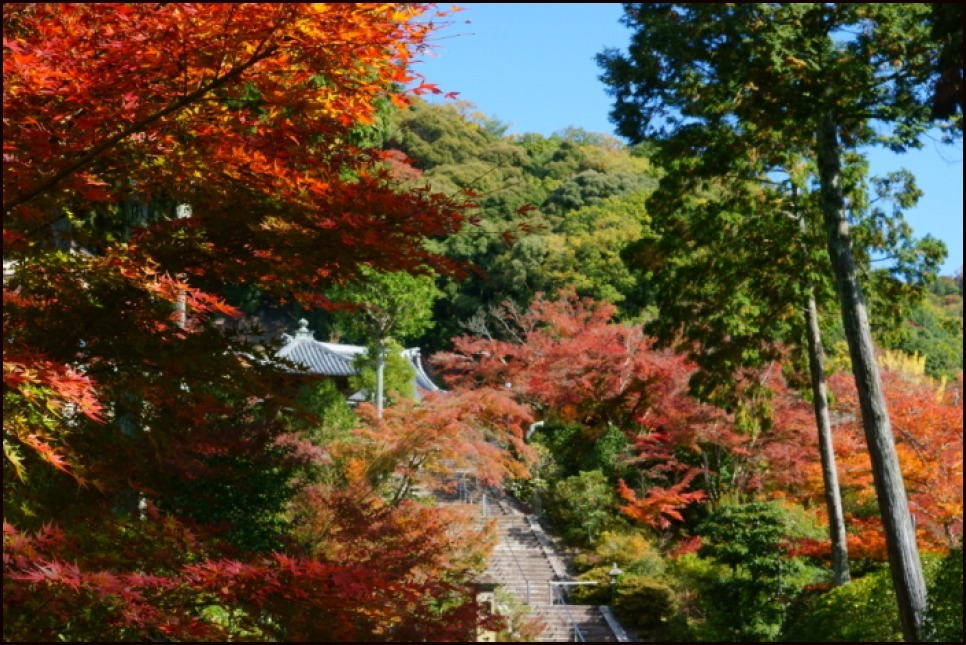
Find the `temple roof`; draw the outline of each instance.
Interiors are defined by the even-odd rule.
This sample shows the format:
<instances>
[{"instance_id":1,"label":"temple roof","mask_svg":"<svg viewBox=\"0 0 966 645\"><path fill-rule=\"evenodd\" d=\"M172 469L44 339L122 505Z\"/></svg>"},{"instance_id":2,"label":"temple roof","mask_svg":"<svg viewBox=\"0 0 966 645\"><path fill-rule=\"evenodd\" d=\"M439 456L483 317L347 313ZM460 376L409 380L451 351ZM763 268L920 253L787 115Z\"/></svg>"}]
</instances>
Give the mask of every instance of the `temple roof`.
<instances>
[{"instance_id":1,"label":"temple roof","mask_svg":"<svg viewBox=\"0 0 966 645\"><path fill-rule=\"evenodd\" d=\"M415 381L417 388L430 392L440 391L440 389L430 378L423 368L421 360L420 348L410 348L403 350L403 355L410 363L414 367L416 376Z\"/></svg>"},{"instance_id":2,"label":"temple roof","mask_svg":"<svg viewBox=\"0 0 966 645\"><path fill-rule=\"evenodd\" d=\"M285 345L278 351L277 356L300 365L309 373L330 376L351 376L357 374L354 362L357 357L367 353L367 348L361 346L322 342L315 339L305 319L300 319L299 328L292 337L287 334L283 335L286 341ZM407 348L400 353L411 364L415 371L415 381L417 396L421 393L441 390L429 377L423 369L419 348Z\"/></svg>"},{"instance_id":3,"label":"temple roof","mask_svg":"<svg viewBox=\"0 0 966 645\"><path fill-rule=\"evenodd\" d=\"M291 361L301 366L311 373L332 376L351 376L357 373L353 363L355 357L361 353L365 353L365 348L359 348L352 346L342 346L316 341L307 326L307 321L303 319L299 321L300 327L293 336L285 335L286 343L277 353L278 357ZM362 351L338 351L337 347Z\"/></svg>"}]
</instances>

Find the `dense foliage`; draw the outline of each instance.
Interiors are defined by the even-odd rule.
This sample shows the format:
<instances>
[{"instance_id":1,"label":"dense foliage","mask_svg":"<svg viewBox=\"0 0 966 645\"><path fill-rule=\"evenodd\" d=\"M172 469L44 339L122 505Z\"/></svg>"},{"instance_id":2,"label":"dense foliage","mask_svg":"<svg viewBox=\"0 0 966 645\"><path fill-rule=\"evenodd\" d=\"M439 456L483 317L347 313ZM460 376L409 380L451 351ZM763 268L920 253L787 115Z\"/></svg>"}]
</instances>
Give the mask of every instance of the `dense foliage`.
<instances>
[{"instance_id":1,"label":"dense foliage","mask_svg":"<svg viewBox=\"0 0 966 645\"><path fill-rule=\"evenodd\" d=\"M572 601L608 605L645 640L896 640L902 636L859 391L843 373L849 362L822 225L822 174L808 151L816 129L790 134L787 125L813 121L808 100L788 106L782 91L812 82L812 59L778 46L810 33L857 18L894 33L909 25L910 56L909 75L933 80L892 142L909 144L928 118L961 119L956 87L958 5L630 5L628 23L644 35L669 34L658 94L696 82L708 88L663 115L668 131L645 133L644 117L668 106L620 89L656 70L611 51L602 58L629 145L575 128L549 135L516 135L466 102L429 103L409 95L436 91L409 70L443 15L425 4L4 5L4 640L472 641L476 629L506 627L476 606L474 585L494 538L459 509L431 504L430 493L450 490L456 472L512 492L551 522L573 549L579 579ZM917 194L907 174L869 179L858 155L845 154L841 171L861 283L868 294L885 396L929 589L926 636L962 641L962 277L933 279L940 245L914 241L899 214ZM805 303L819 308L853 583L833 588L823 474L803 372ZM269 329L305 315L324 336L368 346L351 391L376 389L377 356L385 350L386 409L350 405L334 381L309 378L274 360ZM723 89L687 72L684 27L694 28L714 64L763 75ZM441 350L431 364L449 391L416 397L400 342ZM849 121L838 129L848 149L875 133ZM912 100L895 83L885 118ZM841 78L872 82L859 63L842 65ZM896 257L890 270L872 270L871 259L884 252ZM711 31L722 24L736 30L723 41ZM757 108L765 123L741 121Z\"/></svg>"},{"instance_id":2,"label":"dense foliage","mask_svg":"<svg viewBox=\"0 0 966 645\"><path fill-rule=\"evenodd\" d=\"M424 248L423 239L453 233L465 219L456 200L399 184L379 151L352 143L389 103L406 104L400 88L414 79L408 65L425 46L434 11L427 5L320 4L160 5L7 3L3 6L4 112L4 640L449 640L470 638L479 619L471 582L487 544L458 517L395 498L378 484L411 463L415 448L339 444L346 415L298 413L297 384L265 347L255 345L225 320L238 314L224 299L228 285L255 288L283 301L322 305L326 288L358 280L366 266L380 271L453 270L450 262ZM359 420L359 434L375 422Z\"/></svg>"},{"instance_id":3,"label":"dense foliage","mask_svg":"<svg viewBox=\"0 0 966 645\"><path fill-rule=\"evenodd\" d=\"M794 166L802 160L814 165L815 217L796 212L822 231L828 258L820 273L834 279L840 315L857 392L905 638L916 642L926 637L926 589L885 396L876 361L868 302L859 278L862 256L861 236L850 212L858 193L849 183L848 164L864 145L886 145L897 151L920 146L927 130L936 123L952 137L962 136L962 101L944 102L939 111L934 92L949 71L958 75L961 89L962 63L944 57L956 24L936 31L936 5L905 3L881 4L771 3L705 4L682 3L626 3L623 21L633 32L628 51L608 50L598 58L604 70L603 78L615 99L611 115L620 133L637 142L653 137L672 168L675 158L691 159L676 185L685 188L710 177L732 184L753 180L795 178ZM909 283L914 280L905 267L911 249L899 248L891 272ZM878 234L890 240L903 227L887 216L876 226ZM937 263L942 251L934 245L924 256L926 266Z\"/></svg>"}]
</instances>

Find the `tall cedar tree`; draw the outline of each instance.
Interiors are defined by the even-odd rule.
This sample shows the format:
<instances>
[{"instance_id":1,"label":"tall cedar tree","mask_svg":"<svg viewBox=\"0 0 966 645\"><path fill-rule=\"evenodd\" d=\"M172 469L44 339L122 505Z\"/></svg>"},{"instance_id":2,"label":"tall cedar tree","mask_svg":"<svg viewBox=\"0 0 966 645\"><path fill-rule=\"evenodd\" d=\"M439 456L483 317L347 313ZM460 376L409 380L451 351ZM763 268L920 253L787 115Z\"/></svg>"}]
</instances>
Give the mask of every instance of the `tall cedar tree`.
<instances>
[{"instance_id":1,"label":"tall cedar tree","mask_svg":"<svg viewBox=\"0 0 966 645\"><path fill-rule=\"evenodd\" d=\"M630 245L621 253L627 263L650 271L660 315L647 326L661 342L687 352L700 368L691 379L695 394L728 407L743 403L734 399L741 389L753 396L762 396L755 386L781 356L784 347L807 345L816 423L826 479L830 538L833 545L833 573L837 585L849 581L845 532L827 408L822 350L816 293L823 302L835 297L829 280L820 281L821 274L809 267L828 261L802 217L796 214L802 207L794 192L787 194L768 180L753 182L719 181L697 186L690 175L682 176L672 172L652 199L654 234Z\"/></svg>"},{"instance_id":2,"label":"tall cedar tree","mask_svg":"<svg viewBox=\"0 0 966 645\"><path fill-rule=\"evenodd\" d=\"M932 11L929 4L716 4L628 3L623 21L634 32L628 54L610 50L598 57L615 100L612 116L621 134L637 142L653 136L666 142L665 153L680 150L700 154L701 162L688 170L698 175L727 176L733 172L732 159L745 159L751 151L757 160L756 177L787 166L790 155L803 154L817 163L821 212L864 422L905 637L909 641L924 640L926 592L911 519L875 358L865 300L858 283L852 252L842 173L844 152L877 142L899 150L916 145L933 120L931 101L926 97L939 85L940 55L949 50L931 27ZM950 131L961 136L961 106L959 124Z\"/></svg>"}]
</instances>

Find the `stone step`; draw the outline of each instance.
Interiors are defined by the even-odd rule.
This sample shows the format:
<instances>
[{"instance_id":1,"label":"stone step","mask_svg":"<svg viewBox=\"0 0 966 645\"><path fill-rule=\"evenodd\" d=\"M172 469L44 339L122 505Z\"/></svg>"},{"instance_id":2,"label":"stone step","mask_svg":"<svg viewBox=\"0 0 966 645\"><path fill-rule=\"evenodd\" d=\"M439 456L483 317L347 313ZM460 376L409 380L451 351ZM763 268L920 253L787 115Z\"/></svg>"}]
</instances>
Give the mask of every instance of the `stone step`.
<instances>
[{"instance_id":1,"label":"stone step","mask_svg":"<svg viewBox=\"0 0 966 645\"><path fill-rule=\"evenodd\" d=\"M465 503L467 498L476 501L476 522L479 527L495 522L497 541L483 577L499 584L503 591L514 596L521 604L529 604L532 615L544 623L545 629L536 642L563 642L574 641L574 623L579 629L585 642L616 642L617 639L598 608L594 606L566 606L552 604L554 593L549 583L558 579L558 575L564 575L564 569L554 554L552 545L539 528L534 529L535 523L507 501L495 495L470 488L469 495L456 489L436 494L441 503L452 504ZM552 566L550 558L557 564Z\"/></svg>"},{"instance_id":2,"label":"stone step","mask_svg":"<svg viewBox=\"0 0 966 645\"><path fill-rule=\"evenodd\" d=\"M501 584L500 588L506 593L513 596L521 605L529 605L532 607L545 606L549 606L552 601L551 593L549 589L546 585L531 585L529 592L524 584L506 583L508 584Z\"/></svg>"},{"instance_id":3,"label":"stone step","mask_svg":"<svg viewBox=\"0 0 966 645\"><path fill-rule=\"evenodd\" d=\"M585 642L616 642L617 640L597 606L571 606L551 605L551 606L535 606L531 615L537 616L546 626L540 637L538 642L566 642L575 640L575 633L574 624L578 627Z\"/></svg>"},{"instance_id":4,"label":"stone step","mask_svg":"<svg viewBox=\"0 0 966 645\"><path fill-rule=\"evenodd\" d=\"M495 569L508 573L517 573L532 574L542 580L551 580L555 579L555 575L553 571L545 561L541 562L513 560L506 558L494 558L491 562L488 568Z\"/></svg>"},{"instance_id":5,"label":"stone step","mask_svg":"<svg viewBox=\"0 0 966 645\"><path fill-rule=\"evenodd\" d=\"M546 555L540 544L527 544L515 543L509 544L504 542L495 546L493 551L494 557L510 559L514 557L521 558L529 558L535 560L547 561Z\"/></svg>"},{"instance_id":6,"label":"stone step","mask_svg":"<svg viewBox=\"0 0 966 645\"><path fill-rule=\"evenodd\" d=\"M494 557L491 561L491 566L488 568L497 569L511 573L515 572L520 573L520 572L533 574L544 580L552 580L556 578L555 574L546 561L516 560Z\"/></svg>"},{"instance_id":7,"label":"stone step","mask_svg":"<svg viewBox=\"0 0 966 645\"><path fill-rule=\"evenodd\" d=\"M508 543L512 543L517 542L539 546L539 540L531 533L524 533L524 527L515 527L511 528L501 527L497 527L497 531L501 536L503 542Z\"/></svg>"},{"instance_id":8,"label":"stone step","mask_svg":"<svg viewBox=\"0 0 966 645\"><path fill-rule=\"evenodd\" d=\"M524 586L528 584L533 589L547 590L550 588L550 579L535 574L531 575L522 575L517 571L511 571L501 567L487 569L485 575L486 579L495 581L503 585L509 585Z\"/></svg>"},{"instance_id":9,"label":"stone step","mask_svg":"<svg viewBox=\"0 0 966 645\"><path fill-rule=\"evenodd\" d=\"M498 570L504 573L511 574L521 574L533 579L546 580L554 580L556 576L546 559L524 558L518 557L514 559L506 556L501 557L500 554L493 554L487 568L490 570Z\"/></svg>"}]
</instances>

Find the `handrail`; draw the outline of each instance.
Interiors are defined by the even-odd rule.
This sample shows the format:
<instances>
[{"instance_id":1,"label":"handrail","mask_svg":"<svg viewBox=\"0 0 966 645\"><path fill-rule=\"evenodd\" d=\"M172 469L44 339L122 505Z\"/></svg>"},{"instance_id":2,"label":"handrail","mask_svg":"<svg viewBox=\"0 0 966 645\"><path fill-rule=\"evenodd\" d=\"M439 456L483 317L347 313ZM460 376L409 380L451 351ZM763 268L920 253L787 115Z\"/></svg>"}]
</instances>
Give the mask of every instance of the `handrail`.
<instances>
[{"instance_id":1,"label":"handrail","mask_svg":"<svg viewBox=\"0 0 966 645\"><path fill-rule=\"evenodd\" d=\"M553 580L548 583L549 585L564 586L572 586L593 585L597 585L606 584L599 581L563 581Z\"/></svg>"},{"instance_id":2,"label":"handrail","mask_svg":"<svg viewBox=\"0 0 966 645\"><path fill-rule=\"evenodd\" d=\"M515 551L510 545L509 536L502 525L497 521L498 529L504 538L504 542L507 546L506 550L510 555L512 560L525 584L525 605L531 605L531 583L517 557ZM484 518L486 510L487 495L483 494L484 512ZM501 503L497 500L496 505L502 509Z\"/></svg>"},{"instance_id":3,"label":"handrail","mask_svg":"<svg viewBox=\"0 0 966 645\"><path fill-rule=\"evenodd\" d=\"M561 591L559 587L552 582L549 585L552 595L551 602L554 605L561 604L564 608L564 613L572 628L574 636L574 642L587 642L577 622L570 611L569 605L565 596ZM557 601L559 598L559 604Z\"/></svg>"},{"instance_id":4,"label":"handrail","mask_svg":"<svg viewBox=\"0 0 966 645\"><path fill-rule=\"evenodd\" d=\"M573 636L573 642L587 642L587 638L580 627L578 620L571 611L567 591L569 587L575 586L608 584L605 582L558 579L567 575L561 571L559 563L555 565L546 536L541 536L540 528L532 516L527 516L528 523L541 543L541 547L556 571L556 580L547 581L550 592L551 605L563 605L562 618L566 621ZM506 503L498 494L480 486L473 476L463 471L457 471L457 490L460 501L467 504L478 503L483 518L500 517ZM526 594L525 604L532 605L532 586L517 555L517 550L510 547L509 531L501 522L497 522L498 535L509 553L511 562L510 568L516 568L524 582ZM609 628L619 642L628 642L629 638L605 605L598 608ZM491 503L502 512L491 514L490 507Z\"/></svg>"},{"instance_id":5,"label":"handrail","mask_svg":"<svg viewBox=\"0 0 966 645\"><path fill-rule=\"evenodd\" d=\"M501 539L506 545L506 549L525 586L525 604L531 605L531 582L528 578L518 558L514 549L510 547L509 537L501 523L497 522L497 529ZM459 471L457 488L460 500L465 503L472 503L472 495L464 473ZM481 515L485 519L490 516L489 507L489 496L485 493L481 493L480 500ZM496 506L501 507L499 500L496 500Z\"/></svg>"}]
</instances>

